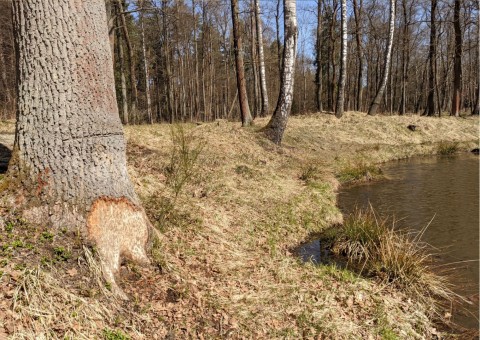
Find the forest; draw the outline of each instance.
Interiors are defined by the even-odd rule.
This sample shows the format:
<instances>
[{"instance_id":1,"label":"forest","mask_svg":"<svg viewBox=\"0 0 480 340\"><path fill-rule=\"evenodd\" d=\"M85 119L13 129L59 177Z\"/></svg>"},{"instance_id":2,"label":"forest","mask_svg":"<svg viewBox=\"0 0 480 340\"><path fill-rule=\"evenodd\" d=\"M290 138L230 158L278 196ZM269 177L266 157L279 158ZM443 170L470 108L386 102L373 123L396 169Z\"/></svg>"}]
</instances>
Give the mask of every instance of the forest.
<instances>
[{"instance_id":1,"label":"forest","mask_svg":"<svg viewBox=\"0 0 480 340\"><path fill-rule=\"evenodd\" d=\"M360 0L350 1L328 0L298 1L298 48L294 72L295 84L291 114L336 111L339 81L342 70L342 53L346 54L344 89L344 110L367 112L379 90L383 87L383 94L379 100L379 111L389 115L410 113L434 115L465 112L478 114L479 62L478 2L474 0L462 1L431 1L397 0L392 12L391 1ZM116 1L107 1L110 44L114 61L117 99L124 125L159 122L213 121L217 119L240 120L237 92L231 6L229 1L204 0ZM238 37L243 43L241 47L249 109L253 117L269 115L274 110L280 86L280 69L283 46L283 8L280 1L241 1L237 3ZM2 1L0 35L3 41L0 47L2 92L0 96L3 117L12 118L15 99L14 49L9 1ZM393 21L390 57L385 64L390 31L389 23ZM342 2L345 7L345 25L342 29ZM342 47L343 33L346 29L346 47L344 52Z\"/></svg>"},{"instance_id":2,"label":"forest","mask_svg":"<svg viewBox=\"0 0 480 340\"><path fill-rule=\"evenodd\" d=\"M479 214L480 7L476 0L0 0L0 339L440 339L445 338L478 339L479 287Z\"/></svg>"}]
</instances>

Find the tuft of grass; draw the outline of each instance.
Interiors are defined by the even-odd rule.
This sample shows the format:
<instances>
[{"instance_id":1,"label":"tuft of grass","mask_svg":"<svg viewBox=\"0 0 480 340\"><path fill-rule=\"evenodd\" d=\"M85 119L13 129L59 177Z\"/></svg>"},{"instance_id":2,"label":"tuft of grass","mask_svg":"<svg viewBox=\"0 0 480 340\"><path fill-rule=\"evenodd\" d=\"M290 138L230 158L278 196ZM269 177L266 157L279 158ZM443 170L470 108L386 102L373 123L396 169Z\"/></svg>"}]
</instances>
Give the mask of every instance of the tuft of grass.
<instances>
[{"instance_id":1,"label":"tuft of grass","mask_svg":"<svg viewBox=\"0 0 480 340\"><path fill-rule=\"evenodd\" d=\"M459 143L457 142L450 142L442 141L438 146L437 153L441 155L451 155L459 151Z\"/></svg>"},{"instance_id":2,"label":"tuft of grass","mask_svg":"<svg viewBox=\"0 0 480 340\"><path fill-rule=\"evenodd\" d=\"M345 183L360 181L368 181L377 178L381 177L383 173L381 169L377 166L368 164L364 162L359 162L357 163L348 165L340 170L337 176L340 182Z\"/></svg>"},{"instance_id":3,"label":"tuft of grass","mask_svg":"<svg viewBox=\"0 0 480 340\"><path fill-rule=\"evenodd\" d=\"M407 230L395 230L394 223L390 226L388 218L380 219L371 208L367 210L359 210L347 217L343 225L334 237L332 249L335 254L346 256L349 265L351 265L362 273L380 278L384 282L393 284L428 306L430 311L439 316L439 301L454 301L457 297L451 289L451 285L448 281L448 277L432 270L434 266L432 248L420 239L424 231L414 232Z\"/></svg>"},{"instance_id":4,"label":"tuft of grass","mask_svg":"<svg viewBox=\"0 0 480 340\"><path fill-rule=\"evenodd\" d=\"M122 333L121 331L117 330L104 329L103 334L105 340L129 340L130 338Z\"/></svg>"}]
</instances>

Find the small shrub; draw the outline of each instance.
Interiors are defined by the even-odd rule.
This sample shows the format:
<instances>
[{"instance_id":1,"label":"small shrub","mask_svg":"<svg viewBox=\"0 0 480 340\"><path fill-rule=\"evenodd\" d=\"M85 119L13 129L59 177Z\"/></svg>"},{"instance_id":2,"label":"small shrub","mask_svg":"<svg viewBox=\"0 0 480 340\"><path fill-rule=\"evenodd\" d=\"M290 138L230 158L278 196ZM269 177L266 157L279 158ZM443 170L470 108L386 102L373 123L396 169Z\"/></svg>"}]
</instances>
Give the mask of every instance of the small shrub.
<instances>
[{"instance_id":1,"label":"small shrub","mask_svg":"<svg viewBox=\"0 0 480 340\"><path fill-rule=\"evenodd\" d=\"M194 140L192 135L186 133L182 125L179 125L171 129L171 136L173 144L173 147L171 152L169 165L165 168L167 183L174 193L176 198L178 196L186 184L190 181L197 171L198 159L204 147L204 143Z\"/></svg>"},{"instance_id":2,"label":"small shrub","mask_svg":"<svg viewBox=\"0 0 480 340\"><path fill-rule=\"evenodd\" d=\"M56 247L52 250L54 250L54 255L56 260L59 261L65 261L69 260L72 256L72 253L64 248L65 247Z\"/></svg>"},{"instance_id":3,"label":"small shrub","mask_svg":"<svg viewBox=\"0 0 480 340\"><path fill-rule=\"evenodd\" d=\"M41 233L41 239L44 240L52 240L54 236L53 234L47 231L45 231Z\"/></svg>"},{"instance_id":4,"label":"small shrub","mask_svg":"<svg viewBox=\"0 0 480 340\"><path fill-rule=\"evenodd\" d=\"M438 150L437 149L438 154L443 155L451 155L457 152L458 152L459 148L458 142L449 142L443 141L439 143Z\"/></svg>"}]
</instances>

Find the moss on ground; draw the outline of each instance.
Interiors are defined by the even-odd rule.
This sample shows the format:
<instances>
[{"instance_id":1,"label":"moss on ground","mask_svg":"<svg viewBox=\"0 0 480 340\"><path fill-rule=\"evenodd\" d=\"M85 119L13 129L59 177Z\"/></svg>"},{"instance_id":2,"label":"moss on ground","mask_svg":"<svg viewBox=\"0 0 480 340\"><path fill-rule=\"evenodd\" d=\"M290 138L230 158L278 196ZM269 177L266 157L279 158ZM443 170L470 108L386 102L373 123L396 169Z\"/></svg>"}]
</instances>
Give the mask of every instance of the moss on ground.
<instances>
[{"instance_id":1,"label":"moss on ground","mask_svg":"<svg viewBox=\"0 0 480 340\"><path fill-rule=\"evenodd\" d=\"M194 158L181 153L183 159L194 160L195 164L189 164L188 180L173 177L186 172L172 167L175 149L170 125L126 126L130 174L152 222L160 232L152 250L152 267L142 267L127 262L121 267L122 287L131 298L128 302L115 302L108 296L108 284L102 281L89 251L64 253L68 244L54 244L58 233L54 233L51 259L69 265L53 268L31 265L26 258L6 257L9 267L26 262L26 268L15 272L11 268L0 280L4 297L0 314L9 316L0 321L6 332L21 335L43 334L55 337L71 336L77 338L105 337L154 338L312 338L316 336L327 338L427 338L437 332L425 306L392 285L380 286L375 282L334 266L316 266L310 263L304 264L290 251L311 235L343 220L335 204L340 172L349 164L363 164L368 167L390 160L437 152L438 143L442 140L458 143L460 149L478 145L478 119L428 118L415 116L393 117L371 117L358 113L346 113L342 119L320 114L290 118L282 148L265 140L260 130L268 119L257 119L254 128L242 129L239 123L219 122L198 125L184 124L182 129L190 137L182 152L202 149ZM67 274L73 268L90 282L89 288L101 293L87 295ZM28 303L14 303L27 299L27 295L36 297L33 301L37 309L43 308L49 313L36 315ZM63 302L70 307L63 328L57 328ZM11 245L17 239L23 245L33 243L26 237L8 239L7 251L22 249ZM52 242L45 229L34 229L40 243ZM20 300L9 293L22 282ZM419 126L415 133L406 128L410 123ZM0 235L3 243L9 232L3 229ZM87 270L73 264L90 263ZM42 292L43 299L36 295L31 292Z\"/></svg>"}]
</instances>

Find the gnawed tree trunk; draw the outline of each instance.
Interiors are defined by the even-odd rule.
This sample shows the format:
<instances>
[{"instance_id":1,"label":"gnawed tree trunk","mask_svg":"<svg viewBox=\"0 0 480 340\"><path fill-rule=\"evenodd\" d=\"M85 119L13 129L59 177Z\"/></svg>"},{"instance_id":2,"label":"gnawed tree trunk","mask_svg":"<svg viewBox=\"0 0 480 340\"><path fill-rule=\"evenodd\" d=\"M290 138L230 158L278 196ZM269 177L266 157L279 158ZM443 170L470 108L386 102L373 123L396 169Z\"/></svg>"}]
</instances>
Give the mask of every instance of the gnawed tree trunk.
<instances>
[{"instance_id":1,"label":"gnawed tree trunk","mask_svg":"<svg viewBox=\"0 0 480 340\"><path fill-rule=\"evenodd\" d=\"M323 112L322 101L322 56L321 52L322 24L321 26L322 20L322 0L318 0L317 7L317 18L316 41L315 54L316 60L315 58L316 69L315 78L316 92L315 90L316 98L316 107L319 112Z\"/></svg>"},{"instance_id":2,"label":"gnawed tree trunk","mask_svg":"<svg viewBox=\"0 0 480 340\"><path fill-rule=\"evenodd\" d=\"M390 0L390 11L389 30L389 34L387 44L387 48L385 52L384 66L383 71L383 76L381 84L377 91L373 101L369 108L368 115L375 115L382 100L384 95L388 79L391 59L395 21L395 0Z\"/></svg>"},{"instance_id":3,"label":"gnawed tree trunk","mask_svg":"<svg viewBox=\"0 0 480 340\"><path fill-rule=\"evenodd\" d=\"M436 28L436 14L437 0L431 0L430 30L429 57L429 69L428 88L427 105L425 113L429 116L434 116L436 111L435 104L435 96L436 74L437 70L436 59L437 37Z\"/></svg>"},{"instance_id":4,"label":"gnawed tree trunk","mask_svg":"<svg viewBox=\"0 0 480 340\"><path fill-rule=\"evenodd\" d=\"M104 1L84 0L75 3L59 1L53 7L50 0L23 0L14 2L14 23L18 63L18 95L16 131L11 173L20 177L25 188L25 217L30 220L47 221L46 216L54 224L75 228L81 225L86 237L96 245L106 278L118 294L125 296L115 283L114 275L119 269L120 257L125 255L142 262L149 262L145 250L149 232L149 224L128 176L125 152L125 141L116 103L112 57L108 38L107 21Z\"/></svg>"},{"instance_id":5,"label":"gnawed tree trunk","mask_svg":"<svg viewBox=\"0 0 480 340\"><path fill-rule=\"evenodd\" d=\"M234 50L236 66L237 83L237 87L239 96L239 101L241 114L242 126L249 126L252 122L252 118L249 107L246 87L246 83L243 59L243 55L241 35L239 31L239 17L238 0L231 0L232 21L233 25L233 30Z\"/></svg>"},{"instance_id":6,"label":"gnawed tree trunk","mask_svg":"<svg viewBox=\"0 0 480 340\"><path fill-rule=\"evenodd\" d=\"M265 63L264 58L263 38L262 25L261 21L259 0L255 0L255 10L256 28L258 49L259 66L260 70L259 75L260 79L261 103L261 116L267 115L269 111L269 104L267 88L266 79Z\"/></svg>"},{"instance_id":7,"label":"gnawed tree trunk","mask_svg":"<svg viewBox=\"0 0 480 340\"><path fill-rule=\"evenodd\" d=\"M460 18L460 0L455 0L454 9L454 18L453 22L455 34L455 49L454 58L453 81L453 93L452 102L451 115L458 117L460 112L460 107L462 92L462 51L462 36Z\"/></svg>"},{"instance_id":8,"label":"gnawed tree trunk","mask_svg":"<svg viewBox=\"0 0 480 340\"><path fill-rule=\"evenodd\" d=\"M342 118L344 110L345 88L346 79L347 57L347 41L348 37L347 28L347 13L346 0L342 0L341 5L341 26L342 24L341 32L342 36L341 45L341 54L340 73L338 85L337 102L335 108L335 116L338 118Z\"/></svg>"},{"instance_id":9,"label":"gnawed tree trunk","mask_svg":"<svg viewBox=\"0 0 480 340\"><path fill-rule=\"evenodd\" d=\"M282 66L280 90L276 108L271 119L267 125L265 132L268 138L278 145L281 143L291 109L293 97L295 65L297 42L297 35L296 0L284 0L284 45Z\"/></svg>"}]
</instances>

